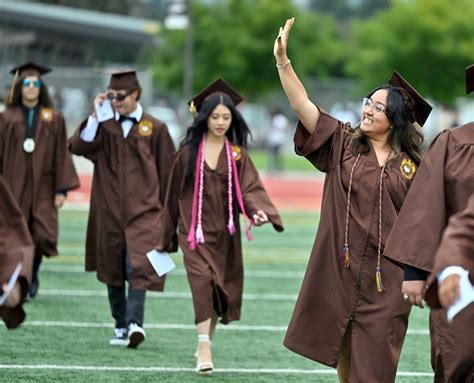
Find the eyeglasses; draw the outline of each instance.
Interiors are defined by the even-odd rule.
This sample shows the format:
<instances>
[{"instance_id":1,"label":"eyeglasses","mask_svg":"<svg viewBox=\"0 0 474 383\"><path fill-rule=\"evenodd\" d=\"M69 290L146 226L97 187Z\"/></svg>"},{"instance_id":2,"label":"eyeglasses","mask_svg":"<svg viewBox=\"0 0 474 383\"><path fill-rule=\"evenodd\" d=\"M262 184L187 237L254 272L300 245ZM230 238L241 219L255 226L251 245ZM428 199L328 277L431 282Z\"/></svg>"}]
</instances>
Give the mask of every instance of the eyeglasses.
<instances>
[{"instance_id":1,"label":"eyeglasses","mask_svg":"<svg viewBox=\"0 0 474 383\"><path fill-rule=\"evenodd\" d=\"M363 98L363 102L362 107L364 109L368 107L372 107L374 108L376 113L379 114L386 112L387 108L386 106L379 102L375 102L370 98Z\"/></svg>"},{"instance_id":2,"label":"eyeglasses","mask_svg":"<svg viewBox=\"0 0 474 383\"><path fill-rule=\"evenodd\" d=\"M34 80L28 79L24 79L23 81L23 85L24 87L28 87L32 84L34 87L39 88L41 84L41 81L38 79Z\"/></svg>"},{"instance_id":3,"label":"eyeglasses","mask_svg":"<svg viewBox=\"0 0 474 383\"><path fill-rule=\"evenodd\" d=\"M115 99L120 102L125 100L125 98L129 96L133 91L130 91L124 94L119 94L111 92L107 93L107 98L111 101L113 101Z\"/></svg>"}]
</instances>

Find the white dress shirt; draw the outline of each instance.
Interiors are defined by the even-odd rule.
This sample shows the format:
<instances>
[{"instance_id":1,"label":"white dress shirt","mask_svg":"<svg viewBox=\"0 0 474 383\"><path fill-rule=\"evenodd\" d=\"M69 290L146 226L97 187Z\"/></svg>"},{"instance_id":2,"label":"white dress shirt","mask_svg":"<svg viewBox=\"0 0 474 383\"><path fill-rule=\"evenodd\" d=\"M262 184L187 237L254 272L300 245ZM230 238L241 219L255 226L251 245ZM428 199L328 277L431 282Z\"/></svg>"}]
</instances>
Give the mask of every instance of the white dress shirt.
<instances>
[{"instance_id":1,"label":"white dress shirt","mask_svg":"<svg viewBox=\"0 0 474 383\"><path fill-rule=\"evenodd\" d=\"M86 127L82 130L80 134L80 138L84 141L89 142L93 142L96 136L99 123L96 117L90 115L87 122ZM143 114L143 109L140 103L137 103L136 110L125 117L129 117L134 118L138 121L140 121ZM122 129L124 138L126 138L130 131L133 126L133 122L130 120L125 120L121 122ZM115 120L119 122L120 115L115 111Z\"/></svg>"}]
</instances>

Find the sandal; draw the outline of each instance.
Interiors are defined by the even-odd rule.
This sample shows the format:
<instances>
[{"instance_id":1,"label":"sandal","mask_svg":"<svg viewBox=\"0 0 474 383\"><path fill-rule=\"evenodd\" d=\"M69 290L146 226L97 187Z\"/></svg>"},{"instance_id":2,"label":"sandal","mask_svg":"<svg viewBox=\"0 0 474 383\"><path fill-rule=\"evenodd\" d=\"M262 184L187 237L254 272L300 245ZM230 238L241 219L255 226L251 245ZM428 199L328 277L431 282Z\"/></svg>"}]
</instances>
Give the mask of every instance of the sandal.
<instances>
[{"instance_id":1,"label":"sandal","mask_svg":"<svg viewBox=\"0 0 474 383\"><path fill-rule=\"evenodd\" d=\"M196 372L201 375L207 375L212 374L214 367L212 362L212 358L209 335L205 334L198 334L198 347L196 353L197 361Z\"/></svg>"}]
</instances>

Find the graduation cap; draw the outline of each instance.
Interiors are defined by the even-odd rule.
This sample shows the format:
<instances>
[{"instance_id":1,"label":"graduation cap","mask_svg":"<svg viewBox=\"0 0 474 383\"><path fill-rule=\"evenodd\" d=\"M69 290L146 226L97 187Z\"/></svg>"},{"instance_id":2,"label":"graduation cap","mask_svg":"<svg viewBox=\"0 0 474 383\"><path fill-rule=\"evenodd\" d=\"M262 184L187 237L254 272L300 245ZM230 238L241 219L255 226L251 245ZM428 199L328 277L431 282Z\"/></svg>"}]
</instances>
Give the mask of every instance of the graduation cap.
<instances>
[{"instance_id":1,"label":"graduation cap","mask_svg":"<svg viewBox=\"0 0 474 383\"><path fill-rule=\"evenodd\" d=\"M414 121L418 123L421 127L425 123L432 109L431 105L406 81L398 72L394 71L388 83L393 86L401 89L401 92L406 104L409 108L411 110Z\"/></svg>"},{"instance_id":2,"label":"graduation cap","mask_svg":"<svg viewBox=\"0 0 474 383\"><path fill-rule=\"evenodd\" d=\"M466 90L466 94L468 94L474 91L474 64L472 64L465 68L465 74Z\"/></svg>"},{"instance_id":3,"label":"graduation cap","mask_svg":"<svg viewBox=\"0 0 474 383\"><path fill-rule=\"evenodd\" d=\"M18 78L31 76L35 76L39 77L52 71L50 67L43 66L32 61L30 61L25 63L11 69L9 74L15 75L10 89L9 98L9 103L11 103L13 98L14 93L14 89L16 85Z\"/></svg>"},{"instance_id":4,"label":"graduation cap","mask_svg":"<svg viewBox=\"0 0 474 383\"><path fill-rule=\"evenodd\" d=\"M15 77L20 77L35 76L39 77L48 73L52 71L52 69L48 67L41 65L31 61L28 62L13 68L10 71L11 74L15 75Z\"/></svg>"},{"instance_id":5,"label":"graduation cap","mask_svg":"<svg viewBox=\"0 0 474 383\"><path fill-rule=\"evenodd\" d=\"M191 113L195 114L200 111L202 105L211 95L218 94L225 94L229 96L233 102L235 106L236 106L245 99L239 94L229 85L223 80L219 78L202 90L188 102L189 108Z\"/></svg>"},{"instance_id":6,"label":"graduation cap","mask_svg":"<svg viewBox=\"0 0 474 383\"><path fill-rule=\"evenodd\" d=\"M139 83L137 75L136 70L132 68L125 69L119 69L104 71L105 74L110 74L111 76L110 81L108 87L110 89L117 90L132 89L138 87Z\"/></svg>"}]
</instances>

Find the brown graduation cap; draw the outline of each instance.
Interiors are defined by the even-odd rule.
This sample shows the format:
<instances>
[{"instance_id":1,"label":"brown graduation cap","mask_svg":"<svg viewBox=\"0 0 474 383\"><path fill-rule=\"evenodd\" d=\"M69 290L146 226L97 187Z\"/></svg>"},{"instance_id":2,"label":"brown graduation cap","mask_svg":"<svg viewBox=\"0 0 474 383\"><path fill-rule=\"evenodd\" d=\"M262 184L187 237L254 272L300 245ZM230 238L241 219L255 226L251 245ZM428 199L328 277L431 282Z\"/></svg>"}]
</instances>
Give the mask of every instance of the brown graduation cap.
<instances>
[{"instance_id":1,"label":"brown graduation cap","mask_svg":"<svg viewBox=\"0 0 474 383\"><path fill-rule=\"evenodd\" d=\"M410 100L404 99L409 108L411 109L414 121L418 123L421 126L423 126L431 112L432 108L430 104L401 76L398 72L394 71L390 80L389 79L389 84L396 87L402 88L406 92L401 92L404 98L406 97L402 93L408 93Z\"/></svg>"},{"instance_id":2,"label":"brown graduation cap","mask_svg":"<svg viewBox=\"0 0 474 383\"><path fill-rule=\"evenodd\" d=\"M110 81L108 87L109 89L118 90L127 90L135 88L139 86L137 74L135 69L127 68L129 69L112 70L103 72L111 75Z\"/></svg>"},{"instance_id":3,"label":"brown graduation cap","mask_svg":"<svg viewBox=\"0 0 474 383\"><path fill-rule=\"evenodd\" d=\"M37 76L39 77L50 72L51 72L52 69L48 67L44 66L41 65L31 61L29 62L28 62L11 69L9 72L17 77Z\"/></svg>"},{"instance_id":4,"label":"brown graduation cap","mask_svg":"<svg viewBox=\"0 0 474 383\"><path fill-rule=\"evenodd\" d=\"M467 95L473 91L474 91L474 64L472 64L465 68L466 93Z\"/></svg>"},{"instance_id":5,"label":"brown graduation cap","mask_svg":"<svg viewBox=\"0 0 474 383\"><path fill-rule=\"evenodd\" d=\"M243 97L239 94L229 85L223 80L219 78L202 90L188 102L189 108L190 106L190 111L194 114L197 112L199 112L204 101L211 95L220 93L227 94L231 99L236 106L243 101Z\"/></svg>"}]
</instances>

